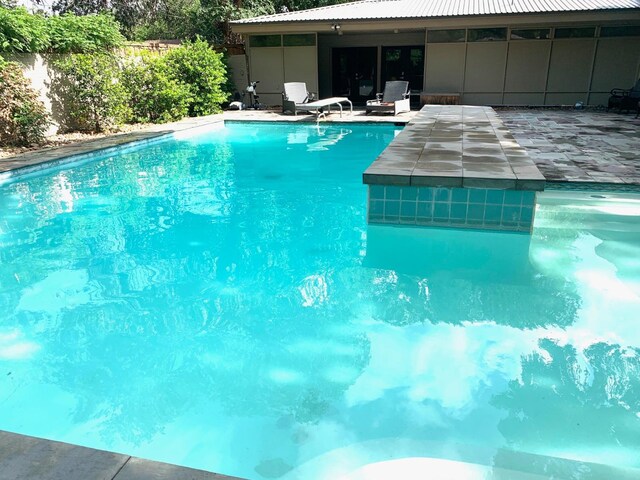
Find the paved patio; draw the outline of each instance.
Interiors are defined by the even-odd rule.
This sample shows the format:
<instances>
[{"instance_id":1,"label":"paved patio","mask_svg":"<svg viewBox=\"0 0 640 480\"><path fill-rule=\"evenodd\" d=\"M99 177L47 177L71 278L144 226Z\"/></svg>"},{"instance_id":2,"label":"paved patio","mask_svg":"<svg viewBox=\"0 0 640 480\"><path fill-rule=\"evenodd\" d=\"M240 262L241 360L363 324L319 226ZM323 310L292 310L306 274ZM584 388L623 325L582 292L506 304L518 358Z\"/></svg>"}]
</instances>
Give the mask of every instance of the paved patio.
<instances>
[{"instance_id":1,"label":"paved patio","mask_svg":"<svg viewBox=\"0 0 640 480\"><path fill-rule=\"evenodd\" d=\"M613 184L640 185L640 119L634 119L635 115L588 111L558 110L498 110L498 114L521 146L525 148L548 182L608 183Z\"/></svg>"}]
</instances>

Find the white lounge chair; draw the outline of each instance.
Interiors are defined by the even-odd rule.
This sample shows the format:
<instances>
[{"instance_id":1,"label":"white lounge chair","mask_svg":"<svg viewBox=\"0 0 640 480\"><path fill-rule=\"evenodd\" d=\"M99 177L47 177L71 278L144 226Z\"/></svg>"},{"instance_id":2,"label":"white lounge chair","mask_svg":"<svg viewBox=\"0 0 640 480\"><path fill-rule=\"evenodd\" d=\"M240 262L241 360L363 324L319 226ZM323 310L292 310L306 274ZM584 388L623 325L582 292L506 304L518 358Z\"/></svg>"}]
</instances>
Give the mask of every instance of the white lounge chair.
<instances>
[{"instance_id":1,"label":"white lounge chair","mask_svg":"<svg viewBox=\"0 0 640 480\"><path fill-rule=\"evenodd\" d=\"M314 109L312 108L308 108L306 104L314 100L315 96L307 91L306 83L302 82L290 82L284 83L283 102L283 113L289 111L297 115L298 111L309 111Z\"/></svg>"},{"instance_id":2,"label":"white lounge chair","mask_svg":"<svg viewBox=\"0 0 640 480\"><path fill-rule=\"evenodd\" d=\"M324 117L328 114L331 114L331 105L336 105L339 107L340 117L342 117L343 109L342 103L348 103L351 115L353 112L353 106L351 101L346 97L332 97L323 99L315 100L313 95L307 92L306 85L304 82L289 82L284 84L283 101L283 112L290 111L297 115L298 111L304 111L314 113L317 118Z\"/></svg>"},{"instance_id":3,"label":"white lounge chair","mask_svg":"<svg viewBox=\"0 0 640 480\"><path fill-rule=\"evenodd\" d=\"M392 112L396 115L402 112L406 112L410 111L409 87L409 81L387 81L383 93L378 93L375 100L368 100L366 104L366 114L373 112Z\"/></svg>"}]
</instances>

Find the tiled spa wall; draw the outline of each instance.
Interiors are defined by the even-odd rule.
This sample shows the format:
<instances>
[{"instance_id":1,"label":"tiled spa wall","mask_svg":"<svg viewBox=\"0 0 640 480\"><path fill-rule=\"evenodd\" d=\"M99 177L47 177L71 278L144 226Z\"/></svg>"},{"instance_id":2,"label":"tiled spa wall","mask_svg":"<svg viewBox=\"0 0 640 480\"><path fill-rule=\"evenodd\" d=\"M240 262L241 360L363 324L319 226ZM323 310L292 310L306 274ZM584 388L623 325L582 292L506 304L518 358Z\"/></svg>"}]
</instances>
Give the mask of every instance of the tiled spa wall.
<instances>
[{"instance_id":1,"label":"tiled spa wall","mask_svg":"<svg viewBox=\"0 0 640 480\"><path fill-rule=\"evenodd\" d=\"M368 222L374 224L396 224L474 228L530 232L532 227L535 209L535 191L470 188L418 187L369 185L368 206Z\"/></svg>"}]
</instances>

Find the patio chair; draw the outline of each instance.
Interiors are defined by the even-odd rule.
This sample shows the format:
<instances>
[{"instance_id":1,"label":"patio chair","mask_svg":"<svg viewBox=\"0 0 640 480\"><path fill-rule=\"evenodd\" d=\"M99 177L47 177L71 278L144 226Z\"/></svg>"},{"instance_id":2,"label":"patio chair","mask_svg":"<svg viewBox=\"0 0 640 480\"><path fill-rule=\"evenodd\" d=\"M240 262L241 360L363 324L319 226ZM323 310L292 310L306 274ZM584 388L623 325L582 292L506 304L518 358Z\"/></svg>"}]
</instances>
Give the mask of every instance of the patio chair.
<instances>
[{"instance_id":1,"label":"patio chair","mask_svg":"<svg viewBox=\"0 0 640 480\"><path fill-rule=\"evenodd\" d=\"M366 104L366 114L373 112L391 112L395 115L402 112L406 112L410 111L409 89L409 81L386 81L383 93L378 93L375 100L368 100Z\"/></svg>"},{"instance_id":2,"label":"patio chair","mask_svg":"<svg viewBox=\"0 0 640 480\"><path fill-rule=\"evenodd\" d=\"M309 108L305 105L315 99L314 94L307 92L306 82L290 82L284 83L283 102L283 113L289 111L297 115L298 111L309 111Z\"/></svg>"},{"instance_id":3,"label":"patio chair","mask_svg":"<svg viewBox=\"0 0 640 480\"><path fill-rule=\"evenodd\" d=\"M640 111L640 80L639 78L635 85L630 89L624 89L616 88L611 90L607 109L618 109L619 112L633 110Z\"/></svg>"}]
</instances>

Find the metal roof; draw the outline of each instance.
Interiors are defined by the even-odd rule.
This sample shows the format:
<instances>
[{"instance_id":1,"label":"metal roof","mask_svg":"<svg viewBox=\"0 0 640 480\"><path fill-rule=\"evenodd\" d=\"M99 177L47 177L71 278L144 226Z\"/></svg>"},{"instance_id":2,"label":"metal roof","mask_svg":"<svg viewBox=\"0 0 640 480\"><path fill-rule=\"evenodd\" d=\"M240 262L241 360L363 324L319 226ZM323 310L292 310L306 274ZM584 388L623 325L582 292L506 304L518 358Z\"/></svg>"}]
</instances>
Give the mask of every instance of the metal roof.
<instances>
[{"instance_id":1,"label":"metal roof","mask_svg":"<svg viewBox=\"0 0 640 480\"><path fill-rule=\"evenodd\" d=\"M249 18L231 22L237 24L257 24L289 22L364 20L406 19L484 15L507 15L511 14L587 12L603 10L640 9L640 0L363 0L354 2L311 9Z\"/></svg>"}]
</instances>

